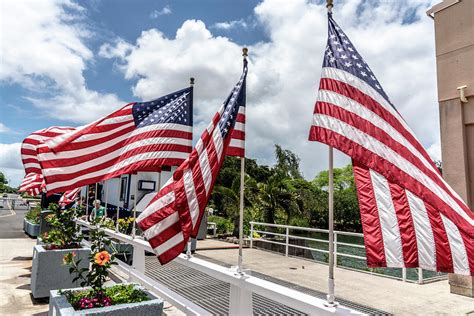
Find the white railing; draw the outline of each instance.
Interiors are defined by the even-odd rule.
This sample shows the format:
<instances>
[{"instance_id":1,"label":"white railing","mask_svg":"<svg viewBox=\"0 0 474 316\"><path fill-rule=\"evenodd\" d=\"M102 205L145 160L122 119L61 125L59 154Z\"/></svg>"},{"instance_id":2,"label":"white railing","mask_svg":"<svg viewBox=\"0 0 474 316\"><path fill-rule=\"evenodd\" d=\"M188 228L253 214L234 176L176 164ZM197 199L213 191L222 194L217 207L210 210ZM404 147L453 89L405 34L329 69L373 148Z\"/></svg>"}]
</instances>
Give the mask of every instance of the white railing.
<instances>
[{"instance_id":1,"label":"white railing","mask_svg":"<svg viewBox=\"0 0 474 316\"><path fill-rule=\"evenodd\" d=\"M253 248L255 238L253 237L254 233L278 237L277 240L269 240L265 238L259 238L258 241L266 243L281 245L285 247L285 256L289 256L289 248L296 248L328 254L328 250L313 247L293 244L289 240L301 240L326 244L329 244L328 239L321 239L290 234L290 231L297 231L329 234L329 231L325 229L310 228L276 224L272 224L259 222L250 222L250 234L249 238L250 242L250 248ZM350 243L338 241L338 236L363 237L363 233L358 233L338 231L334 231L334 260L336 267L338 264L338 257L344 257L361 260L366 260L365 256L350 254L338 251L338 246L350 247L360 249L365 249L364 244ZM446 275L441 275L428 278L424 278L422 268L416 268L418 279L414 281L407 278L407 268L402 268L402 277L390 276L391 275L356 269L360 271L380 276L398 279L407 282L413 282L418 284L422 284L428 282L446 279ZM267 227L278 228L280 232L273 232L263 229ZM339 266L343 268L345 266Z\"/></svg>"},{"instance_id":2,"label":"white railing","mask_svg":"<svg viewBox=\"0 0 474 316\"><path fill-rule=\"evenodd\" d=\"M181 254L174 260L178 263L199 271L219 280L230 284L229 315L253 315L252 292L288 306L309 315L356 315L362 313L343 306L331 307L327 306L325 301L301 292L252 276L249 270L240 273L234 268L228 268L191 256ZM146 240L140 237L133 237L107 229L99 228L111 237L133 246L133 262L131 266L119 261L119 268L132 280L140 283L151 290L156 292L173 305L185 313L191 315L211 315L206 310L163 285L158 281L145 276L145 251L154 252ZM75 220L82 227L94 228L91 224L82 220Z\"/></svg>"}]
</instances>

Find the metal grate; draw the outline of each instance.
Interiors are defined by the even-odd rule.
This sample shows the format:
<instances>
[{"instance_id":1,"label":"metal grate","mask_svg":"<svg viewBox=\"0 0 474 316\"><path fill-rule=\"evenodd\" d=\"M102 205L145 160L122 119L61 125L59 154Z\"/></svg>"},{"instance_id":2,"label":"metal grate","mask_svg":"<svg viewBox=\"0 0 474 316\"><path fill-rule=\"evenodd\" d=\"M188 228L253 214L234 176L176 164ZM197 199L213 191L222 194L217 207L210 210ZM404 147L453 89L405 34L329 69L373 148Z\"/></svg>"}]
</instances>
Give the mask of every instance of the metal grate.
<instances>
[{"instance_id":1,"label":"metal grate","mask_svg":"<svg viewBox=\"0 0 474 316\"><path fill-rule=\"evenodd\" d=\"M199 271L174 262L171 262L164 266L159 264L155 257L146 257L146 275L159 281L174 291L192 301L215 315L228 315L229 311L230 284L219 280ZM304 313L277 302L253 293L252 301L253 300L254 315L305 315ZM252 271L252 275L302 292L320 298L325 299L326 295L325 293L306 288L301 286ZM361 312L373 315L389 315L389 313L366 306L355 303L338 298L338 302L345 306L352 308ZM225 266L230 266L218 261L210 259L206 257L206 260Z\"/></svg>"}]
</instances>

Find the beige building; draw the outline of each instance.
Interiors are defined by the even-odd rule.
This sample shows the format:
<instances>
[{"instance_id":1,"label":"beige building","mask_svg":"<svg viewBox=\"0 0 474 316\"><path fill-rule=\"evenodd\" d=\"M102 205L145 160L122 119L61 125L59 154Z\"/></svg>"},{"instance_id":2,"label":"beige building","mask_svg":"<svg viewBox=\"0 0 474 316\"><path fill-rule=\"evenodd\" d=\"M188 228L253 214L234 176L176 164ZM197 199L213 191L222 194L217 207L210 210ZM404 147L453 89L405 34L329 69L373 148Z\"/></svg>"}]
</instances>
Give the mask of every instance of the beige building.
<instances>
[{"instance_id":1,"label":"beige building","mask_svg":"<svg viewBox=\"0 0 474 316\"><path fill-rule=\"evenodd\" d=\"M444 0L427 11L428 15L434 19L436 49L438 96L440 113L441 143L443 167L443 176L452 187L457 191L470 207L474 211L474 0ZM464 295L473 296L473 277L462 277L454 275L450 275L451 292Z\"/></svg>"}]
</instances>

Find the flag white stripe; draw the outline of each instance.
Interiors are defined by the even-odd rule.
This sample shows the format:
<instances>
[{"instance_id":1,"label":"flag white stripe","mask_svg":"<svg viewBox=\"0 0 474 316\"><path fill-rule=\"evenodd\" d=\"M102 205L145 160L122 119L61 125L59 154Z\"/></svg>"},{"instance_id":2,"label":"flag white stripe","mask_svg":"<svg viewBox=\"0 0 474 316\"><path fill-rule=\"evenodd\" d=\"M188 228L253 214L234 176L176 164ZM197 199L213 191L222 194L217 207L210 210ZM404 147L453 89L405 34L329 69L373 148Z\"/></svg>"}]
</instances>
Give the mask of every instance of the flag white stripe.
<instances>
[{"instance_id":1,"label":"flag white stripe","mask_svg":"<svg viewBox=\"0 0 474 316\"><path fill-rule=\"evenodd\" d=\"M39 163L36 163L32 162L30 163L24 164L24 167L25 169L30 168L40 168L40 167Z\"/></svg>"},{"instance_id":2,"label":"flag white stripe","mask_svg":"<svg viewBox=\"0 0 474 316\"><path fill-rule=\"evenodd\" d=\"M315 119L312 124L338 133L351 140L370 151L393 164L404 172L410 175L424 185L424 186L435 194L447 204L457 213L471 225L474 225L474 220L470 218L452 197L450 196L431 179L414 165L398 154L389 147L379 141L371 136L366 134L352 126L333 117L321 114L314 115Z\"/></svg>"},{"instance_id":3,"label":"flag white stripe","mask_svg":"<svg viewBox=\"0 0 474 316\"><path fill-rule=\"evenodd\" d=\"M187 169L183 174L184 187L186 194L188 204L193 228L193 230L195 226L199 215L199 206L197 197L195 189L193 177L191 169Z\"/></svg>"},{"instance_id":4,"label":"flag white stripe","mask_svg":"<svg viewBox=\"0 0 474 316\"><path fill-rule=\"evenodd\" d=\"M214 145L218 159L219 163L222 158L223 145L223 141L221 133L219 129L220 128L216 128L213 133L212 137L213 139Z\"/></svg>"},{"instance_id":5,"label":"flag white stripe","mask_svg":"<svg viewBox=\"0 0 474 316\"><path fill-rule=\"evenodd\" d=\"M133 115L125 115L121 116L118 116L106 119L97 125L98 126L103 126L120 123L122 122L133 121Z\"/></svg>"},{"instance_id":6,"label":"flag white stripe","mask_svg":"<svg viewBox=\"0 0 474 316\"><path fill-rule=\"evenodd\" d=\"M449 244L451 251L453 261L454 273L464 275L470 275L470 270L465 246L462 238L458 229L455 224L442 214L440 214L448 237Z\"/></svg>"},{"instance_id":7,"label":"flag white stripe","mask_svg":"<svg viewBox=\"0 0 474 316\"><path fill-rule=\"evenodd\" d=\"M206 149L203 150L201 145L201 149L197 149L198 151L199 161L202 177L205 185L206 195L210 194L209 193L212 181L212 173L208 157L208 154Z\"/></svg>"},{"instance_id":8,"label":"flag white stripe","mask_svg":"<svg viewBox=\"0 0 474 316\"><path fill-rule=\"evenodd\" d=\"M245 132L245 123L237 122L236 121L234 128L234 130Z\"/></svg>"},{"instance_id":9,"label":"flag white stripe","mask_svg":"<svg viewBox=\"0 0 474 316\"><path fill-rule=\"evenodd\" d=\"M405 191L413 221L417 244L419 266L422 268L435 271L437 266L436 259L436 248L431 225L424 202L418 197L406 189Z\"/></svg>"},{"instance_id":10,"label":"flag white stripe","mask_svg":"<svg viewBox=\"0 0 474 316\"><path fill-rule=\"evenodd\" d=\"M232 138L229 144L229 148L230 147L245 148L245 141L238 139Z\"/></svg>"},{"instance_id":11,"label":"flag white stripe","mask_svg":"<svg viewBox=\"0 0 474 316\"><path fill-rule=\"evenodd\" d=\"M37 146L32 144L26 143L22 143L22 149L25 149L36 150Z\"/></svg>"},{"instance_id":12,"label":"flag white stripe","mask_svg":"<svg viewBox=\"0 0 474 316\"><path fill-rule=\"evenodd\" d=\"M145 237L149 240L157 236L169 227L179 221L179 216L178 212L173 212L172 214L165 218L160 221L154 225L144 232Z\"/></svg>"},{"instance_id":13,"label":"flag white stripe","mask_svg":"<svg viewBox=\"0 0 474 316\"><path fill-rule=\"evenodd\" d=\"M387 267L403 267L403 257L402 246L398 222L393 203L388 182L384 177L373 170L370 170L370 174L377 206L384 245L384 250L386 259Z\"/></svg>"},{"instance_id":14,"label":"flag white stripe","mask_svg":"<svg viewBox=\"0 0 474 316\"><path fill-rule=\"evenodd\" d=\"M343 108L348 111L357 115L373 124L386 132L396 141L401 145L408 149L411 153L421 161L425 167L429 169L441 179L441 177L431 162L428 162L424 156L400 133L390 124L378 115L359 103L347 97L332 91L326 90L319 90L318 101L330 103Z\"/></svg>"},{"instance_id":15,"label":"flag white stripe","mask_svg":"<svg viewBox=\"0 0 474 316\"><path fill-rule=\"evenodd\" d=\"M99 176L105 175L113 172L137 162L146 160L151 159L174 158L179 159L186 159L189 154L181 152L146 152L148 153L139 154L124 160L108 168L104 169L94 172L83 174L73 179L66 181L58 181L47 185L47 189L51 190L62 187L66 187L71 185L78 181ZM50 168L52 169L43 170L43 173L49 172L49 175L60 174L65 174L61 172L61 168ZM82 169L78 168L76 171Z\"/></svg>"},{"instance_id":16,"label":"flag white stripe","mask_svg":"<svg viewBox=\"0 0 474 316\"><path fill-rule=\"evenodd\" d=\"M181 231L154 249L155 254L159 256L171 249L177 245L184 240L184 237L182 232Z\"/></svg>"},{"instance_id":17,"label":"flag white stripe","mask_svg":"<svg viewBox=\"0 0 474 316\"><path fill-rule=\"evenodd\" d=\"M238 113L241 114L245 115L246 109L246 107L244 106L239 106Z\"/></svg>"},{"instance_id":18,"label":"flag white stripe","mask_svg":"<svg viewBox=\"0 0 474 316\"><path fill-rule=\"evenodd\" d=\"M140 214L139 218L137 218L137 222L139 222L143 219L157 210L161 209L166 206L174 202L175 198L175 196L174 191L169 192L153 202L146 207L144 211Z\"/></svg>"}]
</instances>

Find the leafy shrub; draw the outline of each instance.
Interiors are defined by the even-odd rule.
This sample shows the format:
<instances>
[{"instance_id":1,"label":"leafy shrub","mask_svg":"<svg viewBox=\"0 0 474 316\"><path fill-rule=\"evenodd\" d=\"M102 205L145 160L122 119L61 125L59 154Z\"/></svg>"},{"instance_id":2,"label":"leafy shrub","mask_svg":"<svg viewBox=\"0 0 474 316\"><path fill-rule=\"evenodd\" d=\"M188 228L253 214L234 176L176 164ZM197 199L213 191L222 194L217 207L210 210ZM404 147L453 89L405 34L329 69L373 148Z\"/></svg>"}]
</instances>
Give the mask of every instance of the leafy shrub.
<instances>
[{"instance_id":1,"label":"leafy shrub","mask_svg":"<svg viewBox=\"0 0 474 316\"><path fill-rule=\"evenodd\" d=\"M53 213L46 216L45 219L51 227L50 231L43 234L42 238L46 245L45 249L64 249L75 248L79 246L82 239L82 237L79 233L79 229L74 220L76 216L75 209L72 208L68 209L60 210L57 204L50 204L48 209L52 211Z\"/></svg>"},{"instance_id":2,"label":"leafy shrub","mask_svg":"<svg viewBox=\"0 0 474 316\"><path fill-rule=\"evenodd\" d=\"M73 291L69 290L65 291L61 291L61 294L65 296L70 304L77 310L99 307L121 304L134 303L145 301L149 300L148 296L141 290L135 288L133 284L119 284L106 288L98 295L93 289L79 290Z\"/></svg>"},{"instance_id":3,"label":"leafy shrub","mask_svg":"<svg viewBox=\"0 0 474 316\"><path fill-rule=\"evenodd\" d=\"M126 218L119 218L118 220L118 224L119 228L118 229L120 233L127 234L131 234L133 226L133 221L134 223L135 219L134 217L130 217Z\"/></svg>"},{"instance_id":4,"label":"leafy shrub","mask_svg":"<svg viewBox=\"0 0 474 316\"><path fill-rule=\"evenodd\" d=\"M216 223L217 231L218 234L225 234L230 233L233 231L234 225L231 219L228 219L224 217L218 216L213 215L208 217L208 222L214 222Z\"/></svg>"},{"instance_id":5,"label":"leafy shrub","mask_svg":"<svg viewBox=\"0 0 474 316\"><path fill-rule=\"evenodd\" d=\"M39 206L35 206L35 207L31 209L26 213L25 218L31 223L35 224L39 224L40 223L41 207Z\"/></svg>"}]
</instances>

